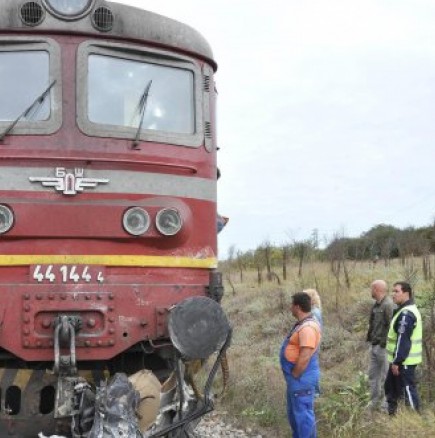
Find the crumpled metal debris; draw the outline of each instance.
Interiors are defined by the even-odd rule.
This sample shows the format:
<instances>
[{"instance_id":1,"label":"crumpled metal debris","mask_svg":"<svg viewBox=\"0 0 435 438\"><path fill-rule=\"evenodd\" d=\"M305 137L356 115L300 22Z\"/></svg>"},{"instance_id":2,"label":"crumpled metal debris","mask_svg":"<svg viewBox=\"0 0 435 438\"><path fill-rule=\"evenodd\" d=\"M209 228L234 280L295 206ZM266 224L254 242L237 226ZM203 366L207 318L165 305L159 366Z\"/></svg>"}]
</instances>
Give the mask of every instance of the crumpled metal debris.
<instances>
[{"instance_id":1,"label":"crumpled metal debris","mask_svg":"<svg viewBox=\"0 0 435 438\"><path fill-rule=\"evenodd\" d=\"M97 389L95 404L95 415L92 428L85 438L143 438L139 428L136 413L140 400L140 395L134 388L124 373L116 373L107 383L103 383Z\"/></svg>"},{"instance_id":2,"label":"crumpled metal debris","mask_svg":"<svg viewBox=\"0 0 435 438\"><path fill-rule=\"evenodd\" d=\"M93 426L95 414L95 390L87 383L80 383L74 387L75 412L72 418L71 426L72 438L84 438L88 437L89 433Z\"/></svg>"}]
</instances>

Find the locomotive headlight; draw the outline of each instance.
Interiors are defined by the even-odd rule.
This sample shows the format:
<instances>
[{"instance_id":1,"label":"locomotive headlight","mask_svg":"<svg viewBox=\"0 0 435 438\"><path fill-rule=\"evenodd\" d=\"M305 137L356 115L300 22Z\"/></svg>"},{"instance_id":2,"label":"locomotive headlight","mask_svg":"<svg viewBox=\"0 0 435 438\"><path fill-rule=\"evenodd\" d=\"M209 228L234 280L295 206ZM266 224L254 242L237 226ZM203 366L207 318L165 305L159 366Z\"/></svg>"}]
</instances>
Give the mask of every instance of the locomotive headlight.
<instances>
[{"instance_id":1,"label":"locomotive headlight","mask_svg":"<svg viewBox=\"0 0 435 438\"><path fill-rule=\"evenodd\" d=\"M160 233L166 236L172 236L178 233L182 226L182 221L181 217L179 213L176 209L170 208L166 208L161 210L157 213L156 220L156 226Z\"/></svg>"},{"instance_id":2,"label":"locomotive headlight","mask_svg":"<svg viewBox=\"0 0 435 438\"><path fill-rule=\"evenodd\" d=\"M45 0L46 3L49 9L54 13L65 17L74 18L79 16L83 13L88 10L93 0Z\"/></svg>"},{"instance_id":3,"label":"locomotive headlight","mask_svg":"<svg viewBox=\"0 0 435 438\"><path fill-rule=\"evenodd\" d=\"M14 216L12 210L8 207L4 205L0 205L0 234L6 233L8 231L12 228L14 221Z\"/></svg>"},{"instance_id":4,"label":"locomotive headlight","mask_svg":"<svg viewBox=\"0 0 435 438\"><path fill-rule=\"evenodd\" d=\"M129 209L124 213L123 220L123 225L125 230L130 234L137 236L145 233L148 229L150 225L150 218L148 213L143 209L139 207L134 207Z\"/></svg>"}]
</instances>

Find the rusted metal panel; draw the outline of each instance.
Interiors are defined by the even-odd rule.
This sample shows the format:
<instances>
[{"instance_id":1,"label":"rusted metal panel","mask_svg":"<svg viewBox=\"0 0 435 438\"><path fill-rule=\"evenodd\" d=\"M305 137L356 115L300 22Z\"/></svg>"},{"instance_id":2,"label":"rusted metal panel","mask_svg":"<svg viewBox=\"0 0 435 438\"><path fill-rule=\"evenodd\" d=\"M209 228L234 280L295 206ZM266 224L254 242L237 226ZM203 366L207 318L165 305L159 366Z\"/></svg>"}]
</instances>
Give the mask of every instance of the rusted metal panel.
<instances>
[{"instance_id":1,"label":"rusted metal panel","mask_svg":"<svg viewBox=\"0 0 435 438\"><path fill-rule=\"evenodd\" d=\"M17 285L12 288L0 285L0 296L10 295L7 304L3 303L5 312L3 327L0 331L0 346L8 351L25 360L32 361L52 361L54 357L54 323L56 318L61 315L80 318L82 322L81 327L76 334L76 350L77 360L108 360L139 342L168 337L167 324L168 309L189 296L202 296L205 292L204 286L196 285L183 286L167 285L100 285L74 285L48 284L46 285ZM12 326L15 335L10 337ZM17 316L20 322L17 328Z\"/></svg>"}]
</instances>

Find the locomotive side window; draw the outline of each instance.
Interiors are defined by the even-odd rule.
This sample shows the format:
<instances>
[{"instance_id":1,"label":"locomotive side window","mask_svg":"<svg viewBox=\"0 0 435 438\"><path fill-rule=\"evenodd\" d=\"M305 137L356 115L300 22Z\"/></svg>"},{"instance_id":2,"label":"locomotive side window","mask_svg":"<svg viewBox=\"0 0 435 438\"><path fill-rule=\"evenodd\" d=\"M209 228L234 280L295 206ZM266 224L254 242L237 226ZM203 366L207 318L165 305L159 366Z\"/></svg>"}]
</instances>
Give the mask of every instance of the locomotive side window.
<instances>
[{"instance_id":1,"label":"locomotive side window","mask_svg":"<svg viewBox=\"0 0 435 438\"><path fill-rule=\"evenodd\" d=\"M49 85L49 54L44 51L24 51L20 52L0 52L0 94L2 98L0 101L0 121L11 121L16 119ZM49 99L44 99L39 105L35 105L30 112L24 115L21 119L22 121L27 120L35 121L40 120L48 120L50 113L50 103Z\"/></svg>"},{"instance_id":2,"label":"locomotive side window","mask_svg":"<svg viewBox=\"0 0 435 438\"><path fill-rule=\"evenodd\" d=\"M15 135L51 134L60 128L62 122L61 109L61 84L60 47L53 39L37 39L26 37L0 37L0 137Z\"/></svg>"},{"instance_id":3,"label":"locomotive side window","mask_svg":"<svg viewBox=\"0 0 435 438\"><path fill-rule=\"evenodd\" d=\"M142 129L187 134L193 134L195 129L194 96L194 87L193 72L189 70L143 62L98 55L90 55L88 66L88 115L91 122L103 124L116 125L138 129L140 124Z\"/></svg>"},{"instance_id":4,"label":"locomotive side window","mask_svg":"<svg viewBox=\"0 0 435 438\"><path fill-rule=\"evenodd\" d=\"M79 128L87 135L166 143L194 147L199 147L204 141L204 136L202 74L200 66L191 58L170 52L123 44L86 41L79 46L77 80L77 119Z\"/></svg>"}]
</instances>

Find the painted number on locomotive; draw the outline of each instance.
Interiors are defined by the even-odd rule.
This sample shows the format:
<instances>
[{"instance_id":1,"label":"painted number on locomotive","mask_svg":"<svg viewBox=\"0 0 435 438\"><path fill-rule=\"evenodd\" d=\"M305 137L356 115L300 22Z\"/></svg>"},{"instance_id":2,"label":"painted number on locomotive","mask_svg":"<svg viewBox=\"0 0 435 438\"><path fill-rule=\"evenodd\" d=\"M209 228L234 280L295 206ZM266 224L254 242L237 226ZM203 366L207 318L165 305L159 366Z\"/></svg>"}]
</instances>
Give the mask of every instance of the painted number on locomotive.
<instances>
[{"instance_id":1,"label":"painted number on locomotive","mask_svg":"<svg viewBox=\"0 0 435 438\"><path fill-rule=\"evenodd\" d=\"M104 269L98 266L68 265L35 265L31 267L31 277L39 283L47 282L50 283L89 283L93 282L100 283L104 283Z\"/></svg>"}]
</instances>

